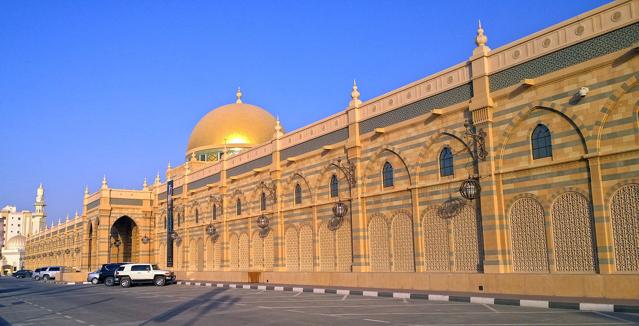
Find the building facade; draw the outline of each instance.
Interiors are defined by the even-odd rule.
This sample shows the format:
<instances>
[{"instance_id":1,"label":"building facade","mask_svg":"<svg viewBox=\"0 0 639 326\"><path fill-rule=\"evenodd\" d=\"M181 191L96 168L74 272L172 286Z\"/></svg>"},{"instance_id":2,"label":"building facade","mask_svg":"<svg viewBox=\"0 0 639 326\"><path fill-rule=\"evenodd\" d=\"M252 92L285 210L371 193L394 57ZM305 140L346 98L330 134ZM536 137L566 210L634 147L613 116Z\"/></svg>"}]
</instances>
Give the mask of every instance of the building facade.
<instances>
[{"instance_id":1,"label":"building facade","mask_svg":"<svg viewBox=\"0 0 639 326\"><path fill-rule=\"evenodd\" d=\"M181 279L272 282L290 284L347 285L412 289L624 298L639 298L639 0L615 1L491 51L481 25L475 37L476 47L467 61L368 101L360 102L358 86L354 85L347 109L303 128L288 132L264 110L241 102L241 91L237 103L215 109L199 122L191 135L184 165L168 168L165 177L139 190L110 189L105 178L98 192L85 192L82 216L28 238L28 266L35 267L61 261L86 271L109 261L147 261L167 265L167 247L173 247L173 268ZM167 200L172 200L173 234L167 215ZM173 197L167 198L167 180L173 183Z\"/></svg>"},{"instance_id":2,"label":"building facade","mask_svg":"<svg viewBox=\"0 0 639 326\"><path fill-rule=\"evenodd\" d=\"M44 196L44 189L41 184L36 191L35 213L27 210L17 211L16 206L6 206L0 210L0 236L2 272L6 274L23 268L27 238L28 237L42 231L46 228L46 215L44 209L45 205Z\"/></svg>"}]
</instances>

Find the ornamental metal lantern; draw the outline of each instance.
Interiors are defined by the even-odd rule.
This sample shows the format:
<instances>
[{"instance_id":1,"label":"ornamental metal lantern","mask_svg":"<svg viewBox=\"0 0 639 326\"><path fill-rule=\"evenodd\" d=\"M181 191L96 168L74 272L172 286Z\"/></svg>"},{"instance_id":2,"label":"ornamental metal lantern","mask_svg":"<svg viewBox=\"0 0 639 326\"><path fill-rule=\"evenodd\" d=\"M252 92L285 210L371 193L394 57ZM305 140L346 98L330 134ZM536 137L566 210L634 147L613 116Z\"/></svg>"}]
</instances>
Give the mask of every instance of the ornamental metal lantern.
<instances>
[{"instance_id":1,"label":"ornamental metal lantern","mask_svg":"<svg viewBox=\"0 0 639 326\"><path fill-rule=\"evenodd\" d=\"M121 240L117 239L113 242L113 244L115 247L119 247L122 243Z\"/></svg>"},{"instance_id":2,"label":"ornamental metal lantern","mask_svg":"<svg viewBox=\"0 0 639 326\"><path fill-rule=\"evenodd\" d=\"M469 200L473 200L478 198L481 190L481 187L478 179L473 177L466 180L462 182L460 186L459 191L462 197Z\"/></svg>"},{"instance_id":3,"label":"ornamental metal lantern","mask_svg":"<svg viewBox=\"0 0 639 326\"><path fill-rule=\"evenodd\" d=\"M146 235L141 239L142 243L147 244L150 242L150 238Z\"/></svg>"},{"instance_id":4,"label":"ornamental metal lantern","mask_svg":"<svg viewBox=\"0 0 639 326\"><path fill-rule=\"evenodd\" d=\"M175 230L174 232L172 232L170 236L171 236L171 239L177 241L175 242L179 242L181 241L181 237L180 236Z\"/></svg>"},{"instance_id":5,"label":"ornamental metal lantern","mask_svg":"<svg viewBox=\"0 0 639 326\"><path fill-rule=\"evenodd\" d=\"M270 222L268 217L264 215L262 215L258 217L256 221L258 227L262 229L263 229L269 226Z\"/></svg>"},{"instance_id":6,"label":"ornamental metal lantern","mask_svg":"<svg viewBox=\"0 0 639 326\"><path fill-rule=\"evenodd\" d=\"M69 254L70 253L70 249L66 249L65 252L65 254Z\"/></svg>"},{"instance_id":7,"label":"ornamental metal lantern","mask_svg":"<svg viewBox=\"0 0 639 326\"><path fill-rule=\"evenodd\" d=\"M262 215L257 218L256 223L259 229L260 229L259 233L260 237L264 238L265 237L267 236L270 230L270 220L267 216L263 215Z\"/></svg>"},{"instance_id":8,"label":"ornamental metal lantern","mask_svg":"<svg viewBox=\"0 0 639 326\"><path fill-rule=\"evenodd\" d=\"M206 228L206 233L211 236L213 236L217 235L217 230L213 224L208 224Z\"/></svg>"},{"instance_id":9,"label":"ornamental metal lantern","mask_svg":"<svg viewBox=\"0 0 639 326\"><path fill-rule=\"evenodd\" d=\"M348 211L348 208L346 204L340 201L340 202L335 203L332 209L333 211L333 217L330 218L328 222L328 228L333 231L338 230L342 223L343 223L344 217Z\"/></svg>"},{"instance_id":10,"label":"ornamental metal lantern","mask_svg":"<svg viewBox=\"0 0 639 326\"><path fill-rule=\"evenodd\" d=\"M219 235L219 234L215 226L211 223L207 225L205 230L207 234L211 237L211 239L215 241L218 239Z\"/></svg>"}]
</instances>

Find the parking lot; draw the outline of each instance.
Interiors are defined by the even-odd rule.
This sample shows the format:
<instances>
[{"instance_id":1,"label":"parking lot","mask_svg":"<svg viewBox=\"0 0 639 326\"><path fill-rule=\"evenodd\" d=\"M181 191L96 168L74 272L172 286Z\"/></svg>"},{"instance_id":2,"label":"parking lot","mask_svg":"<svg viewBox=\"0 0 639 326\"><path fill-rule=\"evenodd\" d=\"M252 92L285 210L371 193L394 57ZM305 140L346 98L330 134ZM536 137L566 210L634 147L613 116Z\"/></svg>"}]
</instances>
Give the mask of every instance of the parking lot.
<instances>
[{"instance_id":1,"label":"parking lot","mask_svg":"<svg viewBox=\"0 0 639 326\"><path fill-rule=\"evenodd\" d=\"M382 324L405 325L625 325L639 323L639 315L635 314L592 312L493 305L390 298L377 298L332 294L318 294L302 292L287 292L177 285L161 287L151 286L139 286L128 288L87 285L63 285L2 277L0 283L0 324L25 325L138 325L166 324L175 325L248 325L258 324L279 325L371 325Z\"/></svg>"}]
</instances>

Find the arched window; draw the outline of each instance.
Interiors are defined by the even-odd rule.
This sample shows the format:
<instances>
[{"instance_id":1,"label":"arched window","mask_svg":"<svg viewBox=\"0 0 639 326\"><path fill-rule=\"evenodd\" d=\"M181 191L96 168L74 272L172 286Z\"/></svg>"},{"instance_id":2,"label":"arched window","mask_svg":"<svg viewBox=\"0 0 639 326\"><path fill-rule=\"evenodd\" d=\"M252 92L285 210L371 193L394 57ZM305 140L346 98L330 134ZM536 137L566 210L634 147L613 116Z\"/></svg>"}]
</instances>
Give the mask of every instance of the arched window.
<instances>
[{"instance_id":1,"label":"arched window","mask_svg":"<svg viewBox=\"0 0 639 326\"><path fill-rule=\"evenodd\" d=\"M199 221L199 212L197 208L195 210L195 223L197 224Z\"/></svg>"},{"instance_id":2,"label":"arched window","mask_svg":"<svg viewBox=\"0 0 639 326\"><path fill-rule=\"evenodd\" d=\"M439 157L440 169L440 176L444 177L445 176L450 176L454 174L453 161L453 155L451 150L449 147L445 147L441 152Z\"/></svg>"},{"instance_id":3,"label":"arched window","mask_svg":"<svg viewBox=\"0 0 639 326\"><path fill-rule=\"evenodd\" d=\"M260 207L262 211L266 210L267 202L266 198L266 194L263 192L261 193L260 202Z\"/></svg>"},{"instance_id":4,"label":"arched window","mask_svg":"<svg viewBox=\"0 0 639 326\"><path fill-rule=\"evenodd\" d=\"M552 151L551 134L548 128L544 124L539 124L534 128L531 138L533 159L538 159L548 157L552 157Z\"/></svg>"},{"instance_id":5,"label":"arched window","mask_svg":"<svg viewBox=\"0 0 639 326\"><path fill-rule=\"evenodd\" d=\"M177 217L178 225L179 226L180 226L181 220L181 213L178 213L178 219Z\"/></svg>"},{"instance_id":6,"label":"arched window","mask_svg":"<svg viewBox=\"0 0 639 326\"><path fill-rule=\"evenodd\" d=\"M302 189L299 183L295 186L294 198L295 204L301 204L302 202Z\"/></svg>"},{"instance_id":7,"label":"arched window","mask_svg":"<svg viewBox=\"0 0 639 326\"><path fill-rule=\"evenodd\" d=\"M338 197L339 191L339 182L337 176L334 174L333 174L330 181L330 196L331 198Z\"/></svg>"},{"instance_id":8,"label":"arched window","mask_svg":"<svg viewBox=\"0 0 639 326\"><path fill-rule=\"evenodd\" d=\"M236 202L236 215L238 215L238 216L242 214L242 207L241 200L238 198Z\"/></svg>"},{"instance_id":9,"label":"arched window","mask_svg":"<svg viewBox=\"0 0 639 326\"><path fill-rule=\"evenodd\" d=\"M216 220L217 216L217 206L215 203L212 207L212 219L215 220Z\"/></svg>"},{"instance_id":10,"label":"arched window","mask_svg":"<svg viewBox=\"0 0 639 326\"><path fill-rule=\"evenodd\" d=\"M383 186L384 188L388 187L392 187L394 184L394 171L392 166L390 162L385 162L383 166L382 174L383 178Z\"/></svg>"}]
</instances>

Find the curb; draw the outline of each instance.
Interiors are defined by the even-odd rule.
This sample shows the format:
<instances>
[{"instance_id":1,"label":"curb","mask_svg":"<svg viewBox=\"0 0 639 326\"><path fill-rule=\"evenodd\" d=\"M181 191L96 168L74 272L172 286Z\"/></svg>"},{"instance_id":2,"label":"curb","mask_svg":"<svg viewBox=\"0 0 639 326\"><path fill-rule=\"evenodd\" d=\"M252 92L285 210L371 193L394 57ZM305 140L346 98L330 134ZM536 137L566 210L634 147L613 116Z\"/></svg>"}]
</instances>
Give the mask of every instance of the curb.
<instances>
[{"instance_id":1,"label":"curb","mask_svg":"<svg viewBox=\"0 0 639 326\"><path fill-rule=\"evenodd\" d=\"M509 298L499 298L467 296L432 294L403 292L358 290L302 287L282 286L247 284L233 284L202 282L181 281L175 283L179 285L196 286L200 286L224 288L249 289L275 291L302 292L321 294L356 295L359 296L413 299L434 301L457 302L498 305L520 306L525 307L560 309L567 309L585 311L608 312L639 313L639 306L597 303L538 300L529 300Z\"/></svg>"}]
</instances>

